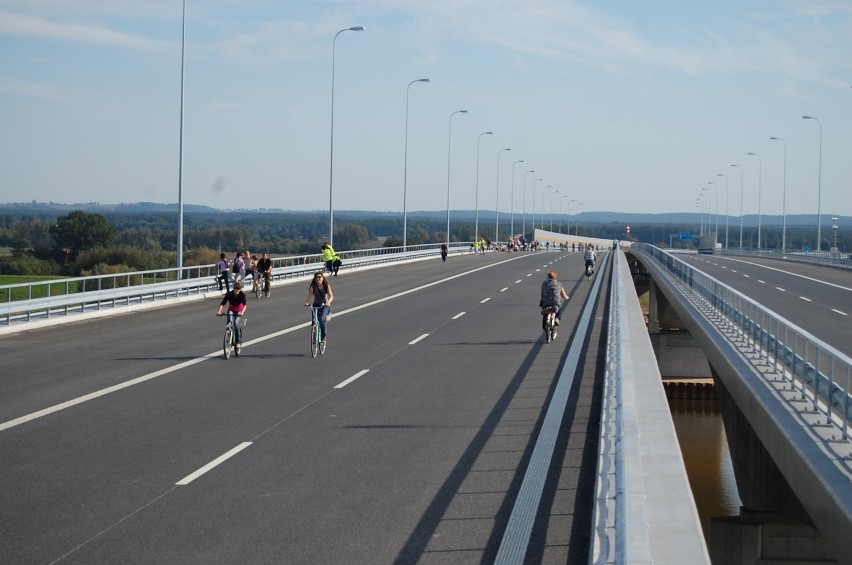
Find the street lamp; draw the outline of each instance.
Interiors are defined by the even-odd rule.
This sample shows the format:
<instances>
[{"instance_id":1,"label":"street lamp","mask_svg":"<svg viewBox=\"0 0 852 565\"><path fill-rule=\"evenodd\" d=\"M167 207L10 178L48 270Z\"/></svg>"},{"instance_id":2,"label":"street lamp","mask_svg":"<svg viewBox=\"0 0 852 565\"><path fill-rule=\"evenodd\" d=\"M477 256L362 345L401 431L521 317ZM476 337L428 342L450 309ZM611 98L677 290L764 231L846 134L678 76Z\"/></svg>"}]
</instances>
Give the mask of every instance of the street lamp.
<instances>
[{"instance_id":1,"label":"street lamp","mask_svg":"<svg viewBox=\"0 0 852 565\"><path fill-rule=\"evenodd\" d=\"M567 198L569 198L569 195L563 195L560 197L559 204L559 219L560 217L559 226L559 230L558 230L561 235L562 232L562 228L561 224L564 217L562 205L563 201ZM570 202L569 205L570 207Z\"/></svg>"},{"instance_id":2,"label":"street lamp","mask_svg":"<svg viewBox=\"0 0 852 565\"><path fill-rule=\"evenodd\" d=\"M519 160L514 162L512 168L511 191L510 214L510 236L514 239L514 188L514 175L515 165L519 163L524 163L524 160Z\"/></svg>"},{"instance_id":3,"label":"street lamp","mask_svg":"<svg viewBox=\"0 0 852 565\"><path fill-rule=\"evenodd\" d=\"M459 110L451 113L449 119L448 149L447 182L447 222L446 241L449 242L450 238L450 173L451 151L451 143L452 119L455 114L463 113L465 114L469 112L466 110Z\"/></svg>"},{"instance_id":4,"label":"street lamp","mask_svg":"<svg viewBox=\"0 0 852 565\"><path fill-rule=\"evenodd\" d=\"M407 249L407 159L408 137L409 94L411 85L420 82L426 83L431 81L428 77L411 81L407 86L406 95L405 131L404 158L404 184L403 207L403 216L404 220L403 229L403 253L405 253Z\"/></svg>"},{"instance_id":5,"label":"street lamp","mask_svg":"<svg viewBox=\"0 0 852 565\"><path fill-rule=\"evenodd\" d=\"M568 220L567 233L570 237L571 234L570 227L570 217L572 216L571 209L571 203L577 202L576 201L576 199L571 199L569 200L568 211ZM576 230L576 224L575 226L575 232Z\"/></svg>"},{"instance_id":6,"label":"street lamp","mask_svg":"<svg viewBox=\"0 0 852 565\"><path fill-rule=\"evenodd\" d=\"M714 181L708 181L708 184L713 185L714 189L715 210L714 215L715 220L714 235L714 254L715 252L715 245L718 241L718 187Z\"/></svg>"},{"instance_id":7,"label":"street lamp","mask_svg":"<svg viewBox=\"0 0 852 565\"><path fill-rule=\"evenodd\" d=\"M545 192L548 188L552 188L552 185L547 185L542 187L541 202L541 219L540 224L542 231L544 226L544 219L545 211L544 206L545 196Z\"/></svg>"},{"instance_id":8,"label":"street lamp","mask_svg":"<svg viewBox=\"0 0 852 565\"><path fill-rule=\"evenodd\" d=\"M525 204L526 190L526 175L532 173L536 172L533 170L529 170L524 173L524 180L523 201L522 205L523 215L523 221L522 236L525 240L526 236L526 208Z\"/></svg>"},{"instance_id":9,"label":"street lamp","mask_svg":"<svg viewBox=\"0 0 852 565\"><path fill-rule=\"evenodd\" d=\"M550 231L553 232L553 197L557 194L559 194L559 190L556 190L551 193L551 197L550 218Z\"/></svg>"},{"instance_id":10,"label":"street lamp","mask_svg":"<svg viewBox=\"0 0 852 565\"><path fill-rule=\"evenodd\" d=\"M480 146L481 137L485 135L493 135L492 131L480 133L477 139L477 148L476 171L475 208L475 236L474 241L479 242L478 224L479 212L478 200L479 186L479 168Z\"/></svg>"},{"instance_id":11,"label":"street lamp","mask_svg":"<svg viewBox=\"0 0 852 565\"><path fill-rule=\"evenodd\" d=\"M729 166L739 168L740 172L740 209L739 213L740 217L740 230L739 245L739 249L742 250L743 244L743 168L738 164L732 164Z\"/></svg>"},{"instance_id":12,"label":"street lamp","mask_svg":"<svg viewBox=\"0 0 852 565\"><path fill-rule=\"evenodd\" d=\"M358 32L366 30L363 26L354 26L352 27L343 29L337 32L333 38L332 53L332 70L331 93L331 117L330 154L329 177L329 233L328 240L330 245L333 245L333 160L334 154L333 150L334 146L334 107L335 63L335 53L337 37L342 33L348 31Z\"/></svg>"},{"instance_id":13,"label":"street lamp","mask_svg":"<svg viewBox=\"0 0 852 565\"><path fill-rule=\"evenodd\" d=\"M758 237L757 246L758 252L761 248L761 204L762 182L762 158L757 154L749 151L748 155L757 157L759 161L759 177L758 200Z\"/></svg>"},{"instance_id":14,"label":"street lamp","mask_svg":"<svg viewBox=\"0 0 852 565\"><path fill-rule=\"evenodd\" d=\"M822 165L821 167L822 159L822 128L820 120L815 117L809 116L803 116L803 119L809 119L817 121L819 125L819 159L818 182L818 193L817 216L818 229L817 236L817 252L821 251L821 175Z\"/></svg>"},{"instance_id":15,"label":"street lamp","mask_svg":"<svg viewBox=\"0 0 852 565\"><path fill-rule=\"evenodd\" d=\"M535 241L535 233L536 225L535 218L536 220L535 206L536 198L535 200L536 192L536 183L545 179L540 178L533 181L532 194L532 222L533 236L532 240Z\"/></svg>"},{"instance_id":16,"label":"street lamp","mask_svg":"<svg viewBox=\"0 0 852 565\"><path fill-rule=\"evenodd\" d=\"M184 78L185 56L185 31L186 9L186 0L184 0L182 7L182 30L181 53L180 107L179 144L179 169L178 192L178 219L177 242L177 278L182 279L183 253L183 241L184 221L182 189L183 171L183 135L184 113Z\"/></svg>"},{"instance_id":17,"label":"street lamp","mask_svg":"<svg viewBox=\"0 0 852 565\"><path fill-rule=\"evenodd\" d=\"M775 137L770 137L769 140L776 140L782 142L784 151L783 152L783 166L782 189L782 253L786 253L786 143L783 139Z\"/></svg>"},{"instance_id":18,"label":"street lamp","mask_svg":"<svg viewBox=\"0 0 852 565\"><path fill-rule=\"evenodd\" d=\"M728 234L728 222L729 218L728 214L729 200L729 184L727 175L718 172L717 176L725 178L726 184L726 205L725 209L726 221L725 227L726 227L725 245L724 247L726 251L729 245Z\"/></svg>"},{"instance_id":19,"label":"street lamp","mask_svg":"<svg viewBox=\"0 0 852 565\"><path fill-rule=\"evenodd\" d=\"M494 241L497 245L499 241L499 185L500 163L500 157L503 151L511 151L511 148L505 148L499 150L497 156L497 167L496 190L496 204L495 211L496 215L495 232L495 236Z\"/></svg>"}]
</instances>

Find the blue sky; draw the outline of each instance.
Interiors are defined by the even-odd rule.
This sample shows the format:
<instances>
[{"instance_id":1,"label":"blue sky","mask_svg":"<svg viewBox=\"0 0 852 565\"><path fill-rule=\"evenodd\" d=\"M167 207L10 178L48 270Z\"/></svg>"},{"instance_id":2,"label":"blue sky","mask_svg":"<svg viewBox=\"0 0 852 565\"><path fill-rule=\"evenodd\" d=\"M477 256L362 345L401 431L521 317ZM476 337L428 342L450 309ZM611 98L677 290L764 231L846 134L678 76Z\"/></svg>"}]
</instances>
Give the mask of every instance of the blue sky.
<instances>
[{"instance_id":1,"label":"blue sky","mask_svg":"<svg viewBox=\"0 0 852 565\"><path fill-rule=\"evenodd\" d=\"M758 213L769 214L782 213L784 145L770 136L786 141L787 214L817 213L820 124L801 116L816 116L822 124L822 215L852 215L852 1L712 1L429 0L187 0L183 182L184 202L226 208L329 209L332 40L339 29L364 25L367 31L341 33L336 42L334 118L334 209L402 211L404 183L408 211L446 209L450 145L450 204L453 209L474 209L479 180L479 209L507 211L559 211L694 212L702 187L707 207L739 215L741 171L744 214ZM181 0L0 0L0 202L177 202L179 150ZM407 84L422 77L432 80L409 87L407 168L404 150Z\"/></svg>"}]
</instances>

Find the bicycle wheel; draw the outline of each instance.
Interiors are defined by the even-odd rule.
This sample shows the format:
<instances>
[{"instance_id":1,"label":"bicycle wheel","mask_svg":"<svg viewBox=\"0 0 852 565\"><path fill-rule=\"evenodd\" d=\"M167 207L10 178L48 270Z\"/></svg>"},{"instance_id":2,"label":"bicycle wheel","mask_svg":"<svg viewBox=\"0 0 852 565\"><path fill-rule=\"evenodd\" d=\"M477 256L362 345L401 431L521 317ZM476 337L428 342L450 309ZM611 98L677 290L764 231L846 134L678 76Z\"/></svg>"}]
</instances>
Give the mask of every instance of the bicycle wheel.
<instances>
[{"instance_id":1,"label":"bicycle wheel","mask_svg":"<svg viewBox=\"0 0 852 565\"><path fill-rule=\"evenodd\" d=\"M261 295L261 288L260 283L254 282L253 281L254 292L257 299L259 299Z\"/></svg>"},{"instance_id":2,"label":"bicycle wheel","mask_svg":"<svg viewBox=\"0 0 852 565\"><path fill-rule=\"evenodd\" d=\"M270 282L264 278L263 283L263 295L268 298L270 295Z\"/></svg>"},{"instance_id":3,"label":"bicycle wheel","mask_svg":"<svg viewBox=\"0 0 852 565\"><path fill-rule=\"evenodd\" d=\"M326 348L326 343L325 339L324 339L320 341L319 346L319 351L320 355L324 355Z\"/></svg>"},{"instance_id":4,"label":"bicycle wheel","mask_svg":"<svg viewBox=\"0 0 852 565\"><path fill-rule=\"evenodd\" d=\"M233 331L232 326L228 325L225 330L223 344L223 351L225 359L229 359L232 349L233 335Z\"/></svg>"},{"instance_id":5,"label":"bicycle wheel","mask_svg":"<svg viewBox=\"0 0 852 565\"><path fill-rule=\"evenodd\" d=\"M311 356L315 358L318 354L320 345L318 337L318 324L314 323L312 326L311 335Z\"/></svg>"}]
</instances>

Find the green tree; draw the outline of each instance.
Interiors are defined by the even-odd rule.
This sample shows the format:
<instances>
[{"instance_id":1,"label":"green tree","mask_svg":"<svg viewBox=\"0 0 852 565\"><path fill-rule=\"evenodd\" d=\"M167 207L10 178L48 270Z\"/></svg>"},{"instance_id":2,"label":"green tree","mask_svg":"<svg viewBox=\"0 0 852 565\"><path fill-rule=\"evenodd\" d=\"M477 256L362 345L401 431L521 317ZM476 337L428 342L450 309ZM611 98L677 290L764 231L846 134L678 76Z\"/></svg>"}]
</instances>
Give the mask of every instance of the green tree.
<instances>
[{"instance_id":1,"label":"green tree","mask_svg":"<svg viewBox=\"0 0 852 565\"><path fill-rule=\"evenodd\" d=\"M352 223L348 223L340 228L335 230L334 238L334 244L338 249L343 250L357 249L369 240L368 229L361 225Z\"/></svg>"},{"instance_id":2,"label":"green tree","mask_svg":"<svg viewBox=\"0 0 852 565\"><path fill-rule=\"evenodd\" d=\"M51 226L49 231L55 242L60 248L70 248L75 253L85 250L108 246L116 236L116 229L108 223L106 217L98 214L78 210L58 218L55 224Z\"/></svg>"}]
</instances>

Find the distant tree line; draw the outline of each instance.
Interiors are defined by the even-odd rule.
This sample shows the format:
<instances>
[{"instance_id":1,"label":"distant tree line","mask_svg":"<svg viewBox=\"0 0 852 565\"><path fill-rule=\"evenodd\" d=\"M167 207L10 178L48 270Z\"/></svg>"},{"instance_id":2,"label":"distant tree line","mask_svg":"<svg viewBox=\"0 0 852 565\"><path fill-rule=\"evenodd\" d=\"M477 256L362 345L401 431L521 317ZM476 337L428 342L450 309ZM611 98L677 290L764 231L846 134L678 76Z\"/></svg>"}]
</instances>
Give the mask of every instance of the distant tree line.
<instances>
[{"instance_id":1,"label":"distant tree line","mask_svg":"<svg viewBox=\"0 0 852 565\"><path fill-rule=\"evenodd\" d=\"M176 263L177 218L174 213L160 212L99 214L77 210L61 216L44 213L0 214L0 247L10 248L10 253L0 257L0 274L76 276L174 267ZM184 265L213 264L221 251L231 254L238 250L267 251L274 256L319 253L321 243L327 239L328 220L324 213L223 212L186 214L184 225ZM334 245L337 251L402 245L402 219L400 214L377 214L373 217L362 213L350 216L336 215ZM629 239L667 247L691 247L695 241L680 240L680 233L696 232L694 225L637 224L632 226ZM434 215L430 217L409 216L407 244L413 245L446 241L446 220ZM606 239L626 239L625 225L610 223L582 223L570 226L573 234ZM787 228L788 248L815 248L815 228ZM452 221L449 242L472 241L478 230L474 221ZM761 247L769 249L779 248L781 226L762 226ZM757 247L757 229L750 227L743 230L743 247ZM479 236L493 241L495 226L492 222L478 224ZM852 235L847 231L840 240L841 251L852 248ZM739 248L739 230L729 229L730 248ZM832 230L823 230L823 250L832 246ZM509 237L509 224L501 224L501 242ZM528 224L526 239L532 239L532 227ZM724 230L720 229L720 241L724 240Z\"/></svg>"}]
</instances>

